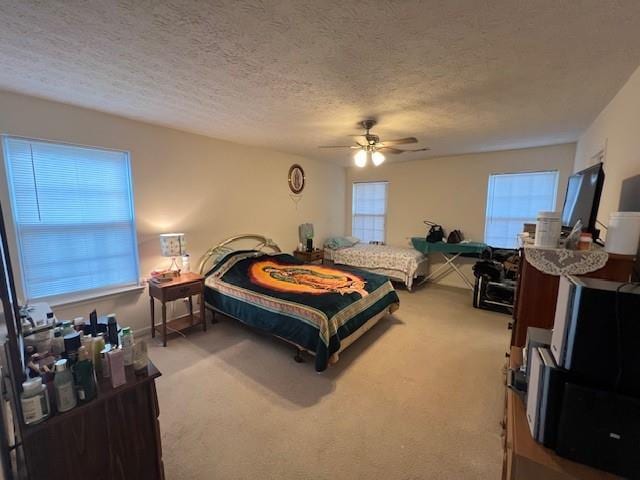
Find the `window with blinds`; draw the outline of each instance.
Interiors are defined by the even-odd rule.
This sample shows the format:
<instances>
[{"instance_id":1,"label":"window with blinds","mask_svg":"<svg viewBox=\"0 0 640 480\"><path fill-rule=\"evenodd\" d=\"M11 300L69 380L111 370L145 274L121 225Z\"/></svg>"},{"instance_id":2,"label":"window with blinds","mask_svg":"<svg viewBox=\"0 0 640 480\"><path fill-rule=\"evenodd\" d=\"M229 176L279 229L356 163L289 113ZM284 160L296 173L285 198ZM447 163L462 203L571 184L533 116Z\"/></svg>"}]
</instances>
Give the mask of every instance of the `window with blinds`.
<instances>
[{"instance_id":1,"label":"window with blinds","mask_svg":"<svg viewBox=\"0 0 640 480\"><path fill-rule=\"evenodd\" d=\"M558 171L553 171L500 174L494 174L489 176L486 213L485 234L485 243L493 247L508 248L517 248L517 234L523 232L523 223L535 223L539 211L555 211L558 181Z\"/></svg>"},{"instance_id":2,"label":"window with blinds","mask_svg":"<svg viewBox=\"0 0 640 480\"><path fill-rule=\"evenodd\" d=\"M3 137L4 155L21 263L22 280L26 296L29 300L72 293L104 290L138 284L138 261L129 157L127 152L108 150L10 137Z\"/></svg>"},{"instance_id":3,"label":"window with blinds","mask_svg":"<svg viewBox=\"0 0 640 480\"><path fill-rule=\"evenodd\" d=\"M352 235L358 238L361 242L366 243L373 241L385 242L386 214L388 182L366 182L364 183L354 183L352 195Z\"/></svg>"}]
</instances>

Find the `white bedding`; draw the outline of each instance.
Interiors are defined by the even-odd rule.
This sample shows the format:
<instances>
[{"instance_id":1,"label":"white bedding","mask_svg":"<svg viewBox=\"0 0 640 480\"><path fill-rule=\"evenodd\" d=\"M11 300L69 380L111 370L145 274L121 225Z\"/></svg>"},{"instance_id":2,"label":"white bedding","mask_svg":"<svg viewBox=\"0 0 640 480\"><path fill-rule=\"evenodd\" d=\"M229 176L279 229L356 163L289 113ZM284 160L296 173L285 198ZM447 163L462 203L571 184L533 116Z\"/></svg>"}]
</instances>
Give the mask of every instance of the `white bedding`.
<instances>
[{"instance_id":1,"label":"white bedding","mask_svg":"<svg viewBox=\"0 0 640 480\"><path fill-rule=\"evenodd\" d=\"M404 282L410 291L412 287L413 279L427 273L427 256L412 248L381 245L358 244L354 246L335 250L325 249L325 258L334 261L334 263L358 267L368 271L385 275L397 280Z\"/></svg>"}]
</instances>

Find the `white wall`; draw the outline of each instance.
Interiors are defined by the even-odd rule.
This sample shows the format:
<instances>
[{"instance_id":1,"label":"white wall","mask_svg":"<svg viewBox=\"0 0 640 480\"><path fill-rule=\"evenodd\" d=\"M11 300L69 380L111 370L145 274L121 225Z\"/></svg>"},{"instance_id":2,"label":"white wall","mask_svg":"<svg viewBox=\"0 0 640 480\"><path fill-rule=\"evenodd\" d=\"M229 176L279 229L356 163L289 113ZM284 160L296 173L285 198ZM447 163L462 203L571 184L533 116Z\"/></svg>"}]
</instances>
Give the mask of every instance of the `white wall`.
<instances>
[{"instance_id":1,"label":"white wall","mask_svg":"<svg viewBox=\"0 0 640 480\"><path fill-rule=\"evenodd\" d=\"M594 156L604 148L605 152L604 168L606 177L598 215L600 221L607 224L611 212L618 211L622 185L624 180L640 175L640 67L631 76L627 82L600 114L581 136L577 145L574 168L576 172L598 161ZM640 195L640 190L635 194Z\"/></svg>"},{"instance_id":2,"label":"white wall","mask_svg":"<svg viewBox=\"0 0 640 480\"><path fill-rule=\"evenodd\" d=\"M484 237L484 230L487 188L489 175L495 173L549 170L556 169L560 172L557 210L562 208L567 179L572 170L576 144L565 144L553 146L473 154L396 163L386 163L379 167L349 168L347 172L347 205L345 215L345 231L351 232L351 188L354 181L389 181L387 228L387 244L405 246L411 236L426 236L426 227L422 222L426 219L442 224L447 232L460 228L466 239L482 241ZM449 275L442 283L457 286L464 285L455 275ZM473 261L465 261L465 271L470 275ZM437 268L437 261L431 268Z\"/></svg>"},{"instance_id":3,"label":"white wall","mask_svg":"<svg viewBox=\"0 0 640 480\"><path fill-rule=\"evenodd\" d=\"M131 151L131 155L141 274L145 275L156 267L168 265L167 260L160 256L158 233L178 230L185 232L193 265L206 249L229 236L241 233L259 233L270 237L285 250L292 250L297 244L297 225L304 222L314 222L318 242L328 235L344 234L345 172L343 167L256 147L245 146L130 120L94 111L6 92L0 92L0 132L9 134ZM100 314L116 312L121 322L137 329L147 327L150 322L147 291L140 293L130 293L55 309L57 315L64 319L87 314L95 307ZM305 170L307 183L302 200L296 206L290 197L287 182L288 168L298 162ZM0 196L10 237L15 240L5 175L3 167L0 176ZM15 269L18 264L15 244L14 240L10 244ZM178 305L175 315L183 312Z\"/></svg>"}]
</instances>

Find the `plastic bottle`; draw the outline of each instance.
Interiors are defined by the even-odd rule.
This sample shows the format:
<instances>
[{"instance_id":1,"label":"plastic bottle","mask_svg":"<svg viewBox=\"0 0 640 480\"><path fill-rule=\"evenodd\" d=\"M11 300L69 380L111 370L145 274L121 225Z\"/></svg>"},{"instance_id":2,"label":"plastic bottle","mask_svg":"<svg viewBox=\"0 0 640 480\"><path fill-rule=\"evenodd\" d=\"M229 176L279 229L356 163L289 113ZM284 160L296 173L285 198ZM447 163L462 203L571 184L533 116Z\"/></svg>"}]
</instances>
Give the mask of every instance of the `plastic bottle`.
<instances>
[{"instance_id":1,"label":"plastic bottle","mask_svg":"<svg viewBox=\"0 0 640 480\"><path fill-rule=\"evenodd\" d=\"M554 212L542 211L538 213L536 226L535 241L534 245L537 247L548 248L557 248L561 232L561 212Z\"/></svg>"},{"instance_id":2,"label":"plastic bottle","mask_svg":"<svg viewBox=\"0 0 640 480\"><path fill-rule=\"evenodd\" d=\"M131 331L130 327L123 327L121 331L121 336L120 340L124 355L124 365L129 366L133 365L133 355L134 337Z\"/></svg>"},{"instance_id":3,"label":"plastic bottle","mask_svg":"<svg viewBox=\"0 0 640 480\"><path fill-rule=\"evenodd\" d=\"M59 412L65 412L74 408L77 404L77 400L74 385L72 373L67 367L67 359L61 359L55 362L55 372L54 383L56 404Z\"/></svg>"},{"instance_id":4,"label":"plastic bottle","mask_svg":"<svg viewBox=\"0 0 640 480\"><path fill-rule=\"evenodd\" d=\"M63 321L62 324L62 335L63 337L70 334L74 333L74 329L71 322L69 321Z\"/></svg>"},{"instance_id":5,"label":"plastic bottle","mask_svg":"<svg viewBox=\"0 0 640 480\"><path fill-rule=\"evenodd\" d=\"M69 366L73 365L77 360L77 353L81 345L81 340L79 332L72 331L72 333L64 336L64 349L66 358L69 360Z\"/></svg>"},{"instance_id":6,"label":"plastic bottle","mask_svg":"<svg viewBox=\"0 0 640 480\"><path fill-rule=\"evenodd\" d=\"M113 312L107 316L107 327L108 341L112 346L112 348L116 348L119 345L118 340L118 332L116 316Z\"/></svg>"},{"instance_id":7,"label":"plastic bottle","mask_svg":"<svg viewBox=\"0 0 640 480\"><path fill-rule=\"evenodd\" d=\"M61 355L64 351L64 340L62 334L62 328L58 327L54 329L54 336L52 340L51 347L51 353L56 356Z\"/></svg>"},{"instance_id":8,"label":"plastic bottle","mask_svg":"<svg viewBox=\"0 0 640 480\"><path fill-rule=\"evenodd\" d=\"M146 372L148 364L148 351L146 342L144 340L140 340L134 344L134 363L133 363L135 374L142 374Z\"/></svg>"},{"instance_id":9,"label":"plastic bottle","mask_svg":"<svg viewBox=\"0 0 640 480\"><path fill-rule=\"evenodd\" d=\"M76 317L73 322L74 330L78 332L84 332L84 329L85 321L84 317Z\"/></svg>"},{"instance_id":10,"label":"plastic bottle","mask_svg":"<svg viewBox=\"0 0 640 480\"><path fill-rule=\"evenodd\" d=\"M88 357L89 361L93 364L94 360L93 351L93 337L87 335L81 334L81 346L85 348L88 355Z\"/></svg>"},{"instance_id":11,"label":"plastic bottle","mask_svg":"<svg viewBox=\"0 0 640 480\"><path fill-rule=\"evenodd\" d=\"M99 379L102 375L101 364L101 352L105 347L105 343L104 338L102 334L98 334L97 336L92 338L93 344L92 348L93 354L93 360L94 368Z\"/></svg>"},{"instance_id":12,"label":"plastic bottle","mask_svg":"<svg viewBox=\"0 0 640 480\"><path fill-rule=\"evenodd\" d=\"M108 354L112 348L111 344L106 344L104 348L100 351L100 370L103 378L110 378L110 367L108 358Z\"/></svg>"},{"instance_id":13,"label":"plastic bottle","mask_svg":"<svg viewBox=\"0 0 640 480\"><path fill-rule=\"evenodd\" d=\"M111 384L113 388L117 388L122 385L126 383L126 378L124 362L124 351L120 348L110 350L107 355L108 359L110 374Z\"/></svg>"},{"instance_id":14,"label":"plastic bottle","mask_svg":"<svg viewBox=\"0 0 640 480\"><path fill-rule=\"evenodd\" d=\"M50 414L50 407L49 398L46 387L43 383L41 377L37 377L27 381L22 384L23 390L21 397L21 401L24 423L28 425L36 424L48 418Z\"/></svg>"},{"instance_id":15,"label":"plastic bottle","mask_svg":"<svg viewBox=\"0 0 640 480\"><path fill-rule=\"evenodd\" d=\"M78 352L78 361L73 368L73 372L78 398L81 404L94 399L96 397L97 391L94 375L94 369L87 350L85 347L81 347Z\"/></svg>"}]
</instances>

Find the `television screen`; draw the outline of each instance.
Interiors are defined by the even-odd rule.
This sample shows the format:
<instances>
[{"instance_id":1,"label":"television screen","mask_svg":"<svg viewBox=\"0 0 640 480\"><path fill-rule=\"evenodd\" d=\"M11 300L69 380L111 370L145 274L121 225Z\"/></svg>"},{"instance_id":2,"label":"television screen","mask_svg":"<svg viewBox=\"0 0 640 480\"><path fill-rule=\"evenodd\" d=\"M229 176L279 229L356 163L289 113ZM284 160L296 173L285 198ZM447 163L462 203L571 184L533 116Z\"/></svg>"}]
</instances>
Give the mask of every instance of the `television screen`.
<instances>
[{"instance_id":1,"label":"television screen","mask_svg":"<svg viewBox=\"0 0 640 480\"><path fill-rule=\"evenodd\" d=\"M562 215L562 225L570 228L574 226L578 220L582 220L583 230L595 233L596 219L602 188L604 181L604 173L601 162L589 168L581 171L569 177Z\"/></svg>"}]
</instances>

